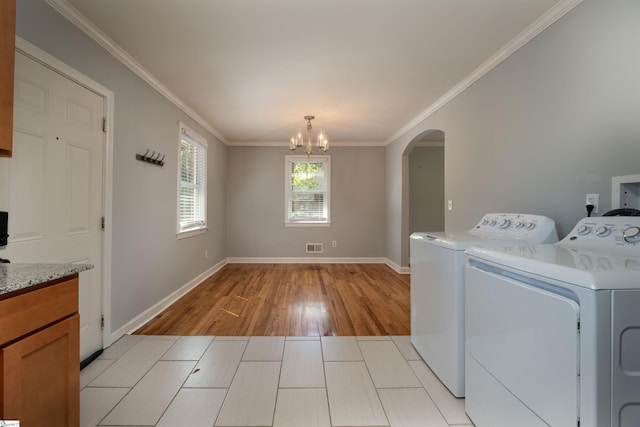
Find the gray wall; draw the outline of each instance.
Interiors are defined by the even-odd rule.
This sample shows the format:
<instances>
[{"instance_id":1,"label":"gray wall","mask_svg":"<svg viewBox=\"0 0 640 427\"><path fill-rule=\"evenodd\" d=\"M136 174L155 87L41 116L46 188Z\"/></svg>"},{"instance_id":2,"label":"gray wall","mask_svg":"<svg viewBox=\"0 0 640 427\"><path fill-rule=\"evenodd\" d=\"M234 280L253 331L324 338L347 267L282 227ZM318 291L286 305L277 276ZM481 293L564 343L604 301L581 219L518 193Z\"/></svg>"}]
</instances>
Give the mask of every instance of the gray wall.
<instances>
[{"instance_id":1,"label":"gray wall","mask_svg":"<svg viewBox=\"0 0 640 427\"><path fill-rule=\"evenodd\" d=\"M144 82L73 25L40 0L18 0L17 5L17 34L57 58L111 90L115 93L115 112L113 200L112 296L111 330L116 330L180 287L226 258L225 206L226 147L213 136ZM209 232L204 235L181 240L176 240L178 129L178 121L182 121L207 138L209 143L208 160L208 216ZM140 162L135 159L135 154L144 152L147 147L167 154L166 164L162 168ZM210 254L205 260L204 250Z\"/></svg>"},{"instance_id":2,"label":"gray wall","mask_svg":"<svg viewBox=\"0 0 640 427\"><path fill-rule=\"evenodd\" d=\"M289 154L288 148L270 147L230 147L229 154L227 182L227 225L229 257L296 257L317 256L305 254L305 243L324 243L324 257L384 257L385 147L331 147L331 227L285 227L285 156ZM332 248L330 243L337 240L337 248Z\"/></svg>"},{"instance_id":3,"label":"gray wall","mask_svg":"<svg viewBox=\"0 0 640 427\"><path fill-rule=\"evenodd\" d=\"M410 219L409 232L424 231L444 231L444 147L415 146L409 154L409 215Z\"/></svg>"},{"instance_id":4,"label":"gray wall","mask_svg":"<svg viewBox=\"0 0 640 427\"><path fill-rule=\"evenodd\" d=\"M445 226L446 230L469 229L486 212L524 212L546 215L556 220L560 237L565 236L579 219L585 216L585 193L600 193L601 213L611 208L611 176L640 174L640 56L637 52L640 44L640 3L636 0L586 0L437 112L387 147L387 190L402 188L403 172L402 155L413 139L427 129L441 129L446 136L445 151L445 199L453 199L453 211L446 211ZM403 206L401 191L387 191L386 257L406 267L408 260L408 226L397 206Z\"/></svg>"},{"instance_id":5,"label":"gray wall","mask_svg":"<svg viewBox=\"0 0 640 427\"><path fill-rule=\"evenodd\" d=\"M468 229L486 212L505 211L538 213L556 219L562 237L584 213L585 193L600 193L601 211L609 209L611 176L640 173L640 121L637 116L640 109L640 55L636 55L640 39L640 3L636 0L586 0L433 115L384 148L332 147L332 228L284 228L284 148L226 147L41 0L18 0L17 34L115 92L115 130L114 155L112 331L118 328L190 280L227 257L304 257L304 242L325 242L325 257L385 257L401 267L408 264L409 206L409 163L405 151L421 135L435 128L445 133L445 199L453 200L454 210L445 212L445 229ZM179 241L175 239L177 163L170 161L161 169L135 161L134 155L147 147L177 156L176 128L179 119L209 140L209 234ZM338 240L338 248L331 249L331 240Z\"/></svg>"}]
</instances>

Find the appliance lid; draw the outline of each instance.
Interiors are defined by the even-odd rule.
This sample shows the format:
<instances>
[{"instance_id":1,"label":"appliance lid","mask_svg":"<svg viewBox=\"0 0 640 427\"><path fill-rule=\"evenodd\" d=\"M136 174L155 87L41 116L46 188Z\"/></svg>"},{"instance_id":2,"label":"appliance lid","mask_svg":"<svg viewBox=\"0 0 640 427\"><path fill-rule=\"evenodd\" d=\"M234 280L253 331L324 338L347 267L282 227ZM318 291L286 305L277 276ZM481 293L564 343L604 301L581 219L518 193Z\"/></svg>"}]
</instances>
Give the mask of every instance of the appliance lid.
<instances>
[{"instance_id":1,"label":"appliance lid","mask_svg":"<svg viewBox=\"0 0 640 427\"><path fill-rule=\"evenodd\" d=\"M472 231L458 231L456 232L418 232L414 233L409 237L413 241L418 241L455 251L464 251L470 247L479 245L484 246L502 245L518 240L514 238L508 238L504 236L499 237L479 234ZM527 243L523 241L522 243Z\"/></svg>"},{"instance_id":2,"label":"appliance lid","mask_svg":"<svg viewBox=\"0 0 640 427\"><path fill-rule=\"evenodd\" d=\"M617 289L640 289L640 254L632 253L620 253L566 246L560 244L524 245L513 244L490 248L482 247L472 247L465 251L471 263L475 262L488 265L495 271L505 270L525 273L543 280L547 278L594 290Z\"/></svg>"},{"instance_id":3,"label":"appliance lid","mask_svg":"<svg viewBox=\"0 0 640 427\"><path fill-rule=\"evenodd\" d=\"M470 230L449 232L445 231L429 232L416 232L410 236L412 240L421 241L452 250L465 250L474 245L491 246L506 242L515 241L530 244L555 243L558 239L554 221L550 218L538 215L514 213L489 213L484 215L478 224Z\"/></svg>"}]
</instances>

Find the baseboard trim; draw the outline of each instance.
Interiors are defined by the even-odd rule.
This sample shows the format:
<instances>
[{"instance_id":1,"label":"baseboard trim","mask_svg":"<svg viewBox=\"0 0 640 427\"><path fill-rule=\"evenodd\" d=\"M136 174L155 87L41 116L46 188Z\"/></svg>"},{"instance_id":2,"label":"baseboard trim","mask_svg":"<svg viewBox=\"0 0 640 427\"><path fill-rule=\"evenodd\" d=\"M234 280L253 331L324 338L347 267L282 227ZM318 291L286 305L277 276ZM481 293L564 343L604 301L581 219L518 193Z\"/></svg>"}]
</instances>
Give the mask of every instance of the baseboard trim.
<instances>
[{"instance_id":1,"label":"baseboard trim","mask_svg":"<svg viewBox=\"0 0 640 427\"><path fill-rule=\"evenodd\" d=\"M385 264L400 274L410 274L410 268L408 267L403 267L397 264L391 260L387 258L385 261Z\"/></svg>"},{"instance_id":2,"label":"baseboard trim","mask_svg":"<svg viewBox=\"0 0 640 427\"><path fill-rule=\"evenodd\" d=\"M385 264L400 274L410 274L410 267L402 267L385 257L231 257L227 259L229 264L248 263L272 263L276 264L285 263L334 263L338 264L342 263L367 264L365 263Z\"/></svg>"},{"instance_id":3,"label":"baseboard trim","mask_svg":"<svg viewBox=\"0 0 640 427\"><path fill-rule=\"evenodd\" d=\"M113 343L123 335L132 333L141 327L191 290L200 284L206 279L221 269L229 262L226 258L196 277L157 303L152 306L136 317L115 331L111 335L111 342Z\"/></svg>"},{"instance_id":4,"label":"baseboard trim","mask_svg":"<svg viewBox=\"0 0 640 427\"><path fill-rule=\"evenodd\" d=\"M282 264L290 263L294 264L307 263L325 263L344 264L342 263L366 264L385 263L386 258L370 257L355 257L351 258L347 257L232 257L227 258L228 264L249 263L256 263L263 264L267 263Z\"/></svg>"}]
</instances>

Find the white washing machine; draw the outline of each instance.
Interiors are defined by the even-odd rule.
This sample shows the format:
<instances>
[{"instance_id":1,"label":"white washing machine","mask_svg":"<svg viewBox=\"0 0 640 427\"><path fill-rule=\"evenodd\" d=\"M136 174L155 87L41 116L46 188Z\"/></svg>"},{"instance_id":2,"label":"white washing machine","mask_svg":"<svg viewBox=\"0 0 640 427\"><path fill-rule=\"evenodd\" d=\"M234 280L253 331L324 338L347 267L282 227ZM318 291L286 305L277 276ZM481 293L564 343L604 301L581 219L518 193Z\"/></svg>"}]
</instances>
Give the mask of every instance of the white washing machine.
<instances>
[{"instance_id":1,"label":"white washing machine","mask_svg":"<svg viewBox=\"0 0 640 427\"><path fill-rule=\"evenodd\" d=\"M464 397L464 250L475 245L497 245L512 241L535 244L556 242L558 238L554 221L545 216L507 213L486 214L474 228L468 231L448 233L442 232L413 233L410 237L411 303L411 342L423 359L455 397Z\"/></svg>"},{"instance_id":2,"label":"white washing machine","mask_svg":"<svg viewBox=\"0 0 640 427\"><path fill-rule=\"evenodd\" d=\"M467 250L466 282L466 411L477 427L527 426L636 427L640 425L640 217L599 217L582 219L566 238L556 244L531 246L515 245L487 248L474 247Z\"/></svg>"}]
</instances>

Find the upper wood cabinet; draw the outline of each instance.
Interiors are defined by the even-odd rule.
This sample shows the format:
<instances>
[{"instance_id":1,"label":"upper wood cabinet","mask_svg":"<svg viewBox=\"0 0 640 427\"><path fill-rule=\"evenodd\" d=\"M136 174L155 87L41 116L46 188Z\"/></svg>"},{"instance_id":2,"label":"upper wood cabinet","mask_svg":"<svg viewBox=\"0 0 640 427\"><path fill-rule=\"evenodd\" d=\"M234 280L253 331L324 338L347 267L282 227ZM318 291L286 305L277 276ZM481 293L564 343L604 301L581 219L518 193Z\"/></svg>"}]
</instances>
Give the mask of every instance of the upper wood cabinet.
<instances>
[{"instance_id":1,"label":"upper wood cabinet","mask_svg":"<svg viewBox=\"0 0 640 427\"><path fill-rule=\"evenodd\" d=\"M15 44L16 0L0 0L0 156L5 157L10 157L12 153L13 113L14 76Z\"/></svg>"}]
</instances>

